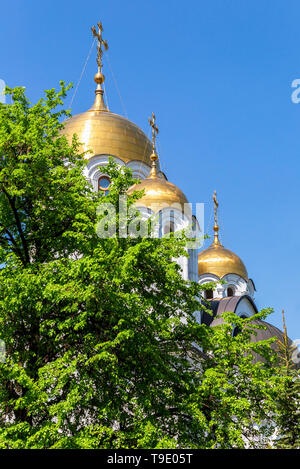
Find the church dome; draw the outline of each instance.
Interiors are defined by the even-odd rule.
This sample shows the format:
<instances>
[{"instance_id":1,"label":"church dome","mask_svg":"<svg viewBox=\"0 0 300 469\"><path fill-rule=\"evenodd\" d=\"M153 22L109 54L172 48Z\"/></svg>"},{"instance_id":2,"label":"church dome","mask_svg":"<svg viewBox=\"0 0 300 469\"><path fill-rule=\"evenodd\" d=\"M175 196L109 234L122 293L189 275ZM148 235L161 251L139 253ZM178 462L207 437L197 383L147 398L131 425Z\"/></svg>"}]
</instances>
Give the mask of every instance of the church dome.
<instances>
[{"instance_id":1,"label":"church dome","mask_svg":"<svg viewBox=\"0 0 300 469\"><path fill-rule=\"evenodd\" d=\"M119 115L112 113L105 109L96 109L94 107L89 110L80 114L74 116L64 122L63 134L67 136L68 140L71 141L73 134L77 134L79 141L82 145L82 151L92 150L86 154L86 158L90 158L93 156L102 154L111 155L121 159L126 163L135 160L140 161L149 165L151 164L149 157L151 153L151 144L149 140L142 130L136 125L127 119Z\"/></svg>"},{"instance_id":2,"label":"church dome","mask_svg":"<svg viewBox=\"0 0 300 469\"><path fill-rule=\"evenodd\" d=\"M234 274L238 275L248 281L248 275L246 267L240 257L230 250L223 247L219 240L218 232L219 228L217 221L217 214L218 202L216 196L216 190L213 198L215 206L215 224L213 228L215 233L213 243L206 249L200 252L198 256L198 274L199 276L210 273L215 275L220 278L221 278L228 274Z\"/></svg>"},{"instance_id":3,"label":"church dome","mask_svg":"<svg viewBox=\"0 0 300 469\"><path fill-rule=\"evenodd\" d=\"M133 186L128 190L128 194L131 194L135 191L140 191L144 190L144 195L136 201L136 206L150 208L155 212L157 212L164 208L172 207L176 209L176 208L182 211L189 210L189 206L185 207L184 203L188 205L188 201L184 193L174 184L168 181L162 176L158 175L156 165L157 155L153 152L150 158L152 159L152 168L148 177L144 179L140 183Z\"/></svg>"},{"instance_id":4,"label":"church dome","mask_svg":"<svg viewBox=\"0 0 300 469\"><path fill-rule=\"evenodd\" d=\"M248 279L248 274L245 266L243 262L238 255L229 250L225 248L220 244L213 243L210 247L206 249L199 253L198 260L198 274L199 276L206 273L210 273L215 275L221 278L226 275L231 273L236 274L242 277L246 280Z\"/></svg>"},{"instance_id":5,"label":"church dome","mask_svg":"<svg viewBox=\"0 0 300 469\"><path fill-rule=\"evenodd\" d=\"M97 58L98 70L94 77L97 87L95 93L95 100L93 106L85 112L76 115L68 119L63 123L64 127L62 133L71 142L73 135L77 133L79 143L82 144L81 151L91 151L85 155L88 159L97 155L107 155L119 158L126 163L130 161L140 161L150 166L151 163L149 158L151 154L152 148L150 141L141 129L135 124L129 120L108 110L104 102L102 85L105 79L101 71L102 67L102 54L101 45L108 45L102 38L102 33L103 29L101 23L98 23L99 33L92 29L94 34L98 39L98 56Z\"/></svg>"}]
</instances>

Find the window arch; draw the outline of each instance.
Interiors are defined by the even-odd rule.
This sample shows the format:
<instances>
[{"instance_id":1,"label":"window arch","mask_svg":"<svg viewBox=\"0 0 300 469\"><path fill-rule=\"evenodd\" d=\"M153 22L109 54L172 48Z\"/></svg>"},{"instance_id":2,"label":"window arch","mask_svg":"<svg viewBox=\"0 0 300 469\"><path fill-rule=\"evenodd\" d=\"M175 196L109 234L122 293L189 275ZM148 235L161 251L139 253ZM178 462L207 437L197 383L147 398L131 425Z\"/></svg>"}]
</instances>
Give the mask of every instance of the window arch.
<instances>
[{"instance_id":1,"label":"window arch","mask_svg":"<svg viewBox=\"0 0 300 469\"><path fill-rule=\"evenodd\" d=\"M235 288L233 286L229 286L228 288L227 286L227 296L230 297L234 296L235 292Z\"/></svg>"},{"instance_id":2,"label":"window arch","mask_svg":"<svg viewBox=\"0 0 300 469\"><path fill-rule=\"evenodd\" d=\"M108 176L104 175L103 175L99 177L98 182L98 191L103 193L102 194L102 195L106 195L109 193L109 189L111 182L110 178Z\"/></svg>"},{"instance_id":3,"label":"window arch","mask_svg":"<svg viewBox=\"0 0 300 469\"><path fill-rule=\"evenodd\" d=\"M207 290L205 290L205 298L208 299L213 299L213 290L211 289Z\"/></svg>"}]
</instances>

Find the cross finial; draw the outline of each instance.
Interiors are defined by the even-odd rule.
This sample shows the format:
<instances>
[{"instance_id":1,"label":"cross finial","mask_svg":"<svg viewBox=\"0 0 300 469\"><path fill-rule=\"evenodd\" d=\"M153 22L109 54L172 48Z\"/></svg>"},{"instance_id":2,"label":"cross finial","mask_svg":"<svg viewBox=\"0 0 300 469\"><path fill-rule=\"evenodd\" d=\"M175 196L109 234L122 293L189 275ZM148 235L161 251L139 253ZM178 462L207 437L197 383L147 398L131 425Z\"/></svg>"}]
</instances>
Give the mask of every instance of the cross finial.
<instances>
[{"instance_id":1,"label":"cross finial","mask_svg":"<svg viewBox=\"0 0 300 469\"><path fill-rule=\"evenodd\" d=\"M157 126L156 125L156 117L153 111L152 113L152 117L153 118L149 117L149 123L152 128L152 143L153 153L155 153L155 148L156 134L158 134L159 130Z\"/></svg>"},{"instance_id":2,"label":"cross finial","mask_svg":"<svg viewBox=\"0 0 300 469\"><path fill-rule=\"evenodd\" d=\"M219 204L219 202L217 200L217 194L215 189L213 197L213 201L215 206L215 224L217 227L217 211Z\"/></svg>"},{"instance_id":3,"label":"cross finial","mask_svg":"<svg viewBox=\"0 0 300 469\"><path fill-rule=\"evenodd\" d=\"M157 176L157 166L156 162L158 158L155 148L156 135L159 131L157 126L156 125L156 118L154 112L152 112L152 117L153 118L149 117L149 123L152 128L152 153L150 157L150 158L152 162L152 167L149 176L151 178L156 178Z\"/></svg>"},{"instance_id":4,"label":"cross finial","mask_svg":"<svg viewBox=\"0 0 300 469\"><path fill-rule=\"evenodd\" d=\"M106 51L107 49L108 51L108 45L107 41L102 38L102 34L103 30L102 22L98 22L97 24L98 28L98 32L96 31L96 27L94 26L91 27L92 33L94 37L98 39L97 48L97 57L96 61L98 66L98 72L100 72L101 74L102 68L102 58L103 54L102 45Z\"/></svg>"},{"instance_id":5,"label":"cross finial","mask_svg":"<svg viewBox=\"0 0 300 469\"><path fill-rule=\"evenodd\" d=\"M103 27L101 22L97 22L98 29L98 33L95 26L92 26L91 28L94 38L97 38L97 57L96 61L98 66L98 72L95 74L94 79L97 85L95 93L96 94L95 101L91 109L97 111L107 111L104 101L103 96L103 90L101 86L105 79L105 77L102 72L102 58L103 54L102 45L106 51L108 47L107 41L102 38Z\"/></svg>"},{"instance_id":6,"label":"cross finial","mask_svg":"<svg viewBox=\"0 0 300 469\"><path fill-rule=\"evenodd\" d=\"M215 223L213 228L215 233L214 236L214 240L213 245L221 245L218 235L219 227L217 219L217 212L219 204L219 203L217 199L217 194L215 189L213 196L214 207L215 215Z\"/></svg>"}]
</instances>

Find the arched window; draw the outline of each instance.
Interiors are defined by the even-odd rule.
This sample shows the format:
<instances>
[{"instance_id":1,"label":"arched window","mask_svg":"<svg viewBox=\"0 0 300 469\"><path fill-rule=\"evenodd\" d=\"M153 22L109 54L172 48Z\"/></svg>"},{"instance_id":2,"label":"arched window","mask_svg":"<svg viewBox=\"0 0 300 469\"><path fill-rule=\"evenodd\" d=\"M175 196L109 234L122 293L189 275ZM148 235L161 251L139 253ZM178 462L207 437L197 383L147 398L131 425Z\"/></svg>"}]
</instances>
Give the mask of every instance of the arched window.
<instances>
[{"instance_id":1,"label":"arched window","mask_svg":"<svg viewBox=\"0 0 300 469\"><path fill-rule=\"evenodd\" d=\"M209 289L210 290L206 290L205 293L205 298L208 299L213 299L213 290Z\"/></svg>"},{"instance_id":2,"label":"arched window","mask_svg":"<svg viewBox=\"0 0 300 469\"><path fill-rule=\"evenodd\" d=\"M227 288L227 296L230 297L234 296L235 290L233 289L235 288L231 286Z\"/></svg>"},{"instance_id":3,"label":"arched window","mask_svg":"<svg viewBox=\"0 0 300 469\"><path fill-rule=\"evenodd\" d=\"M105 176L100 176L98 180L98 191L102 192L103 195L107 195L109 192L109 187L111 183L111 181L109 177L104 175Z\"/></svg>"}]
</instances>

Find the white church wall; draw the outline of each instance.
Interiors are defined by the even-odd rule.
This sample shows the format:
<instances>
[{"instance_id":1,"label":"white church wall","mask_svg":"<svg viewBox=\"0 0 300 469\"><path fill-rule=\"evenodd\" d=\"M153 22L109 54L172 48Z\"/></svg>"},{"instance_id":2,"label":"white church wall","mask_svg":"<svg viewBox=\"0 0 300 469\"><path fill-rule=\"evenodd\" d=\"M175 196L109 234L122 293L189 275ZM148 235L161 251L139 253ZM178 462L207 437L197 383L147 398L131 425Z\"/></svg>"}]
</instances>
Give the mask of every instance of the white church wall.
<instances>
[{"instance_id":1,"label":"white church wall","mask_svg":"<svg viewBox=\"0 0 300 469\"><path fill-rule=\"evenodd\" d=\"M220 281L219 277L213 274L207 273L208 274L204 274L199 277L198 282L201 285L205 285L203 284L215 282L215 287L213 290L213 298L223 298L224 288L222 284L218 283ZM204 297L204 293L203 291L203 295Z\"/></svg>"},{"instance_id":2,"label":"white church wall","mask_svg":"<svg viewBox=\"0 0 300 469\"><path fill-rule=\"evenodd\" d=\"M106 175L104 167L108 164L110 155L98 155L89 159L89 160L83 171L84 174L92 185L95 191L99 190L98 189L98 181L100 176ZM125 164L121 159L114 157L115 162L119 164L120 166L124 166Z\"/></svg>"},{"instance_id":3,"label":"white church wall","mask_svg":"<svg viewBox=\"0 0 300 469\"><path fill-rule=\"evenodd\" d=\"M185 214L180 210L172 207L161 210L161 217L160 224L161 222L160 236L165 236L171 232L175 232L186 231L191 225L192 221L190 217ZM182 275L185 280L198 281L198 254L196 249L187 249L188 257L182 256L176 260L180 266L182 270Z\"/></svg>"},{"instance_id":4,"label":"white church wall","mask_svg":"<svg viewBox=\"0 0 300 469\"><path fill-rule=\"evenodd\" d=\"M227 274L221 279L226 282L228 282L222 286L224 287L223 291L223 297L229 296L227 292L228 288L232 288L234 292L234 296L241 296L245 294L249 294L248 283L245 279L238 275L234 274Z\"/></svg>"},{"instance_id":5,"label":"white church wall","mask_svg":"<svg viewBox=\"0 0 300 469\"><path fill-rule=\"evenodd\" d=\"M249 279L248 282L248 292L250 293L248 293L254 300L255 291L256 291L254 283L252 279Z\"/></svg>"},{"instance_id":6,"label":"white church wall","mask_svg":"<svg viewBox=\"0 0 300 469\"><path fill-rule=\"evenodd\" d=\"M239 296L248 295L254 298L254 290L252 281L247 281L239 275L235 274L229 274L225 275L222 279L213 274L208 273L200 276L198 281L201 285L206 283L215 282L221 281L225 283L218 283L213 291L213 298L222 298L230 296ZM229 294L228 288L230 288L233 295Z\"/></svg>"},{"instance_id":7,"label":"white church wall","mask_svg":"<svg viewBox=\"0 0 300 469\"><path fill-rule=\"evenodd\" d=\"M90 158L84 170L84 174L92 185L95 191L98 189L98 180L100 176L106 175L104 167L108 164L109 158L112 155L105 154L97 155ZM126 164L122 159L113 156L115 162L121 166L126 166L131 169L133 173L133 177L139 179L143 179L148 176L151 168L143 162L137 161L131 161Z\"/></svg>"},{"instance_id":8,"label":"white church wall","mask_svg":"<svg viewBox=\"0 0 300 469\"><path fill-rule=\"evenodd\" d=\"M246 296L240 300L236 308L235 312L238 316L243 317L241 316L249 317L255 314L256 314L256 310L254 308L252 304Z\"/></svg>"},{"instance_id":9,"label":"white church wall","mask_svg":"<svg viewBox=\"0 0 300 469\"><path fill-rule=\"evenodd\" d=\"M189 280L197 282L198 280L198 253L197 249L188 249L188 256L189 254L188 260L189 258L188 267L188 276Z\"/></svg>"},{"instance_id":10,"label":"white church wall","mask_svg":"<svg viewBox=\"0 0 300 469\"><path fill-rule=\"evenodd\" d=\"M148 176L151 169L150 166L149 166L144 163L140 161L131 161L127 163L126 166L132 170L133 176L135 178L139 179L143 179L147 177Z\"/></svg>"}]
</instances>

